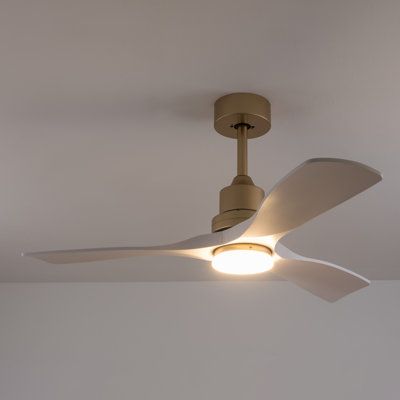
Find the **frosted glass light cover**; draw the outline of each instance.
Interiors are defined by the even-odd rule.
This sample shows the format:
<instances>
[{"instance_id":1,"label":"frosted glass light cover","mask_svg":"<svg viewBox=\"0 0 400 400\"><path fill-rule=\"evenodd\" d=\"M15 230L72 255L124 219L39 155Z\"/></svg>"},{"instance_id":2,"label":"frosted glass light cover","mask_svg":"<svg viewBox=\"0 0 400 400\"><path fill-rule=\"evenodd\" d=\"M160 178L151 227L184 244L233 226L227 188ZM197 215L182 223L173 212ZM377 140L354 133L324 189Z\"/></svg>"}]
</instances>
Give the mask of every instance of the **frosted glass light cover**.
<instances>
[{"instance_id":1,"label":"frosted glass light cover","mask_svg":"<svg viewBox=\"0 0 400 400\"><path fill-rule=\"evenodd\" d=\"M214 255L212 262L212 267L216 270L223 273L238 275L248 275L260 273L270 270L273 266L273 260L271 255L268 251L253 249L228 249Z\"/></svg>"}]
</instances>

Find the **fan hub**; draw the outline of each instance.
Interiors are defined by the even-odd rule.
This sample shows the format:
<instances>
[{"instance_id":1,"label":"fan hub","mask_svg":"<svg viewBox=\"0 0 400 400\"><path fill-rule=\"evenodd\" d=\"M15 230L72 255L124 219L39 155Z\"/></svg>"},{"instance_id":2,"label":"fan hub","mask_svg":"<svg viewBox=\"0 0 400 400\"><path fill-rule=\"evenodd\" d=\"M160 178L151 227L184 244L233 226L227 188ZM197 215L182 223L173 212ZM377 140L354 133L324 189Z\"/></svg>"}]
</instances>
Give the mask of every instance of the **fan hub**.
<instances>
[{"instance_id":1,"label":"fan hub","mask_svg":"<svg viewBox=\"0 0 400 400\"><path fill-rule=\"evenodd\" d=\"M220 207L219 209L220 213L212 219L212 231L214 232L224 230L244 221L251 217L259 207L265 195L264 190L261 188L255 185L250 177L246 175L237 175L234 179L231 185L223 188L220 192Z\"/></svg>"}]
</instances>

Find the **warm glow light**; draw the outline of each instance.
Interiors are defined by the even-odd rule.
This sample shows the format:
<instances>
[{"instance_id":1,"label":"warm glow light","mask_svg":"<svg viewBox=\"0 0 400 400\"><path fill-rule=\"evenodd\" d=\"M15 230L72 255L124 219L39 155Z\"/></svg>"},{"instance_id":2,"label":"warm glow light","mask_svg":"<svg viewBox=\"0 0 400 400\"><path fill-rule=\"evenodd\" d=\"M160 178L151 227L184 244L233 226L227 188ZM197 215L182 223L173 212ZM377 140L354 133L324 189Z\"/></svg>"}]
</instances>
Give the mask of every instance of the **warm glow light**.
<instances>
[{"instance_id":1,"label":"warm glow light","mask_svg":"<svg viewBox=\"0 0 400 400\"><path fill-rule=\"evenodd\" d=\"M247 275L261 273L270 270L273 266L273 261L271 251L266 247L260 245L250 244L233 244L220 247L215 250L212 262L212 267L216 270L223 273L239 275Z\"/></svg>"}]
</instances>

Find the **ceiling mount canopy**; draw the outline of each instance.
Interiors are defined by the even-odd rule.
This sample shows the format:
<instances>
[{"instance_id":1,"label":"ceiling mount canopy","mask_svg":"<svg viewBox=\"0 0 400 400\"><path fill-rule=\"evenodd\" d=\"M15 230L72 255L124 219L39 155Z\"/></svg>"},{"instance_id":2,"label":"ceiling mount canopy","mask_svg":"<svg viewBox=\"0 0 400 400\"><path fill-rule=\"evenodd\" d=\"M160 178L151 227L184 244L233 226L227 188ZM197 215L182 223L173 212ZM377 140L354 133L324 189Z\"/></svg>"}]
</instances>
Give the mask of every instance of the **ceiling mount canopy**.
<instances>
[{"instance_id":1,"label":"ceiling mount canopy","mask_svg":"<svg viewBox=\"0 0 400 400\"><path fill-rule=\"evenodd\" d=\"M214 105L214 127L217 132L224 136L236 139L239 125L248 126L248 138L250 139L259 137L267 133L271 128L271 109L270 102L264 97L257 94L249 93L232 93L217 99Z\"/></svg>"}]
</instances>

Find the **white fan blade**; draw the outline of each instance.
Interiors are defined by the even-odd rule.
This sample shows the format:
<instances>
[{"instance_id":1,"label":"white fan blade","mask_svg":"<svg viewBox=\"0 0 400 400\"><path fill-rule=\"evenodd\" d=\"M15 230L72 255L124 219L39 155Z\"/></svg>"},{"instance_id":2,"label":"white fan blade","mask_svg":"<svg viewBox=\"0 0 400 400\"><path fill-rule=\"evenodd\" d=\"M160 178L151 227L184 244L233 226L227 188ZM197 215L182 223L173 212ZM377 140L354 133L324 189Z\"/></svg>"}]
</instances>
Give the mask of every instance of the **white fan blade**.
<instances>
[{"instance_id":1,"label":"white fan blade","mask_svg":"<svg viewBox=\"0 0 400 400\"><path fill-rule=\"evenodd\" d=\"M147 255L152 256L157 255L180 256L205 260L210 261L212 258L212 252L214 248L225 244L241 236L244 230L248 228L250 221L241 224L241 229L229 230L197 236L177 243L161 246L139 247L120 247L61 250L22 253L22 255L31 257L55 264L84 263L83 262L101 261Z\"/></svg>"},{"instance_id":2,"label":"white fan blade","mask_svg":"<svg viewBox=\"0 0 400 400\"><path fill-rule=\"evenodd\" d=\"M80 249L60 250L37 252L23 253L23 256L29 256L49 263L58 264L80 263L98 261L103 261L115 259L126 258L143 255L182 255L179 251L160 249L162 248L148 247L111 247L109 248L96 248Z\"/></svg>"},{"instance_id":3,"label":"white fan blade","mask_svg":"<svg viewBox=\"0 0 400 400\"><path fill-rule=\"evenodd\" d=\"M252 219L252 223L243 236L254 237L276 235L281 235L301 225L322 213L327 211L379 182L382 178L379 172L367 166L357 162L347 160L328 158L317 158L308 160L293 170L275 186L265 198L257 213Z\"/></svg>"},{"instance_id":4,"label":"white fan blade","mask_svg":"<svg viewBox=\"0 0 400 400\"><path fill-rule=\"evenodd\" d=\"M224 244L224 235L222 231L217 233L207 234L195 237L187 240L172 244L162 246L140 247L122 247L100 248L61 250L25 253L22 255L36 258L50 263L59 264L78 263L96 261L100 261L146 255L162 255L183 256L207 260L211 260L212 256L212 249L223 244Z\"/></svg>"},{"instance_id":5,"label":"white fan blade","mask_svg":"<svg viewBox=\"0 0 400 400\"><path fill-rule=\"evenodd\" d=\"M279 276L291 282L317 296L330 302L334 302L343 297L370 284L369 280L351 271L334 264L301 256L291 251L279 243L278 243L275 250L279 257L274 264L273 272Z\"/></svg>"}]
</instances>

